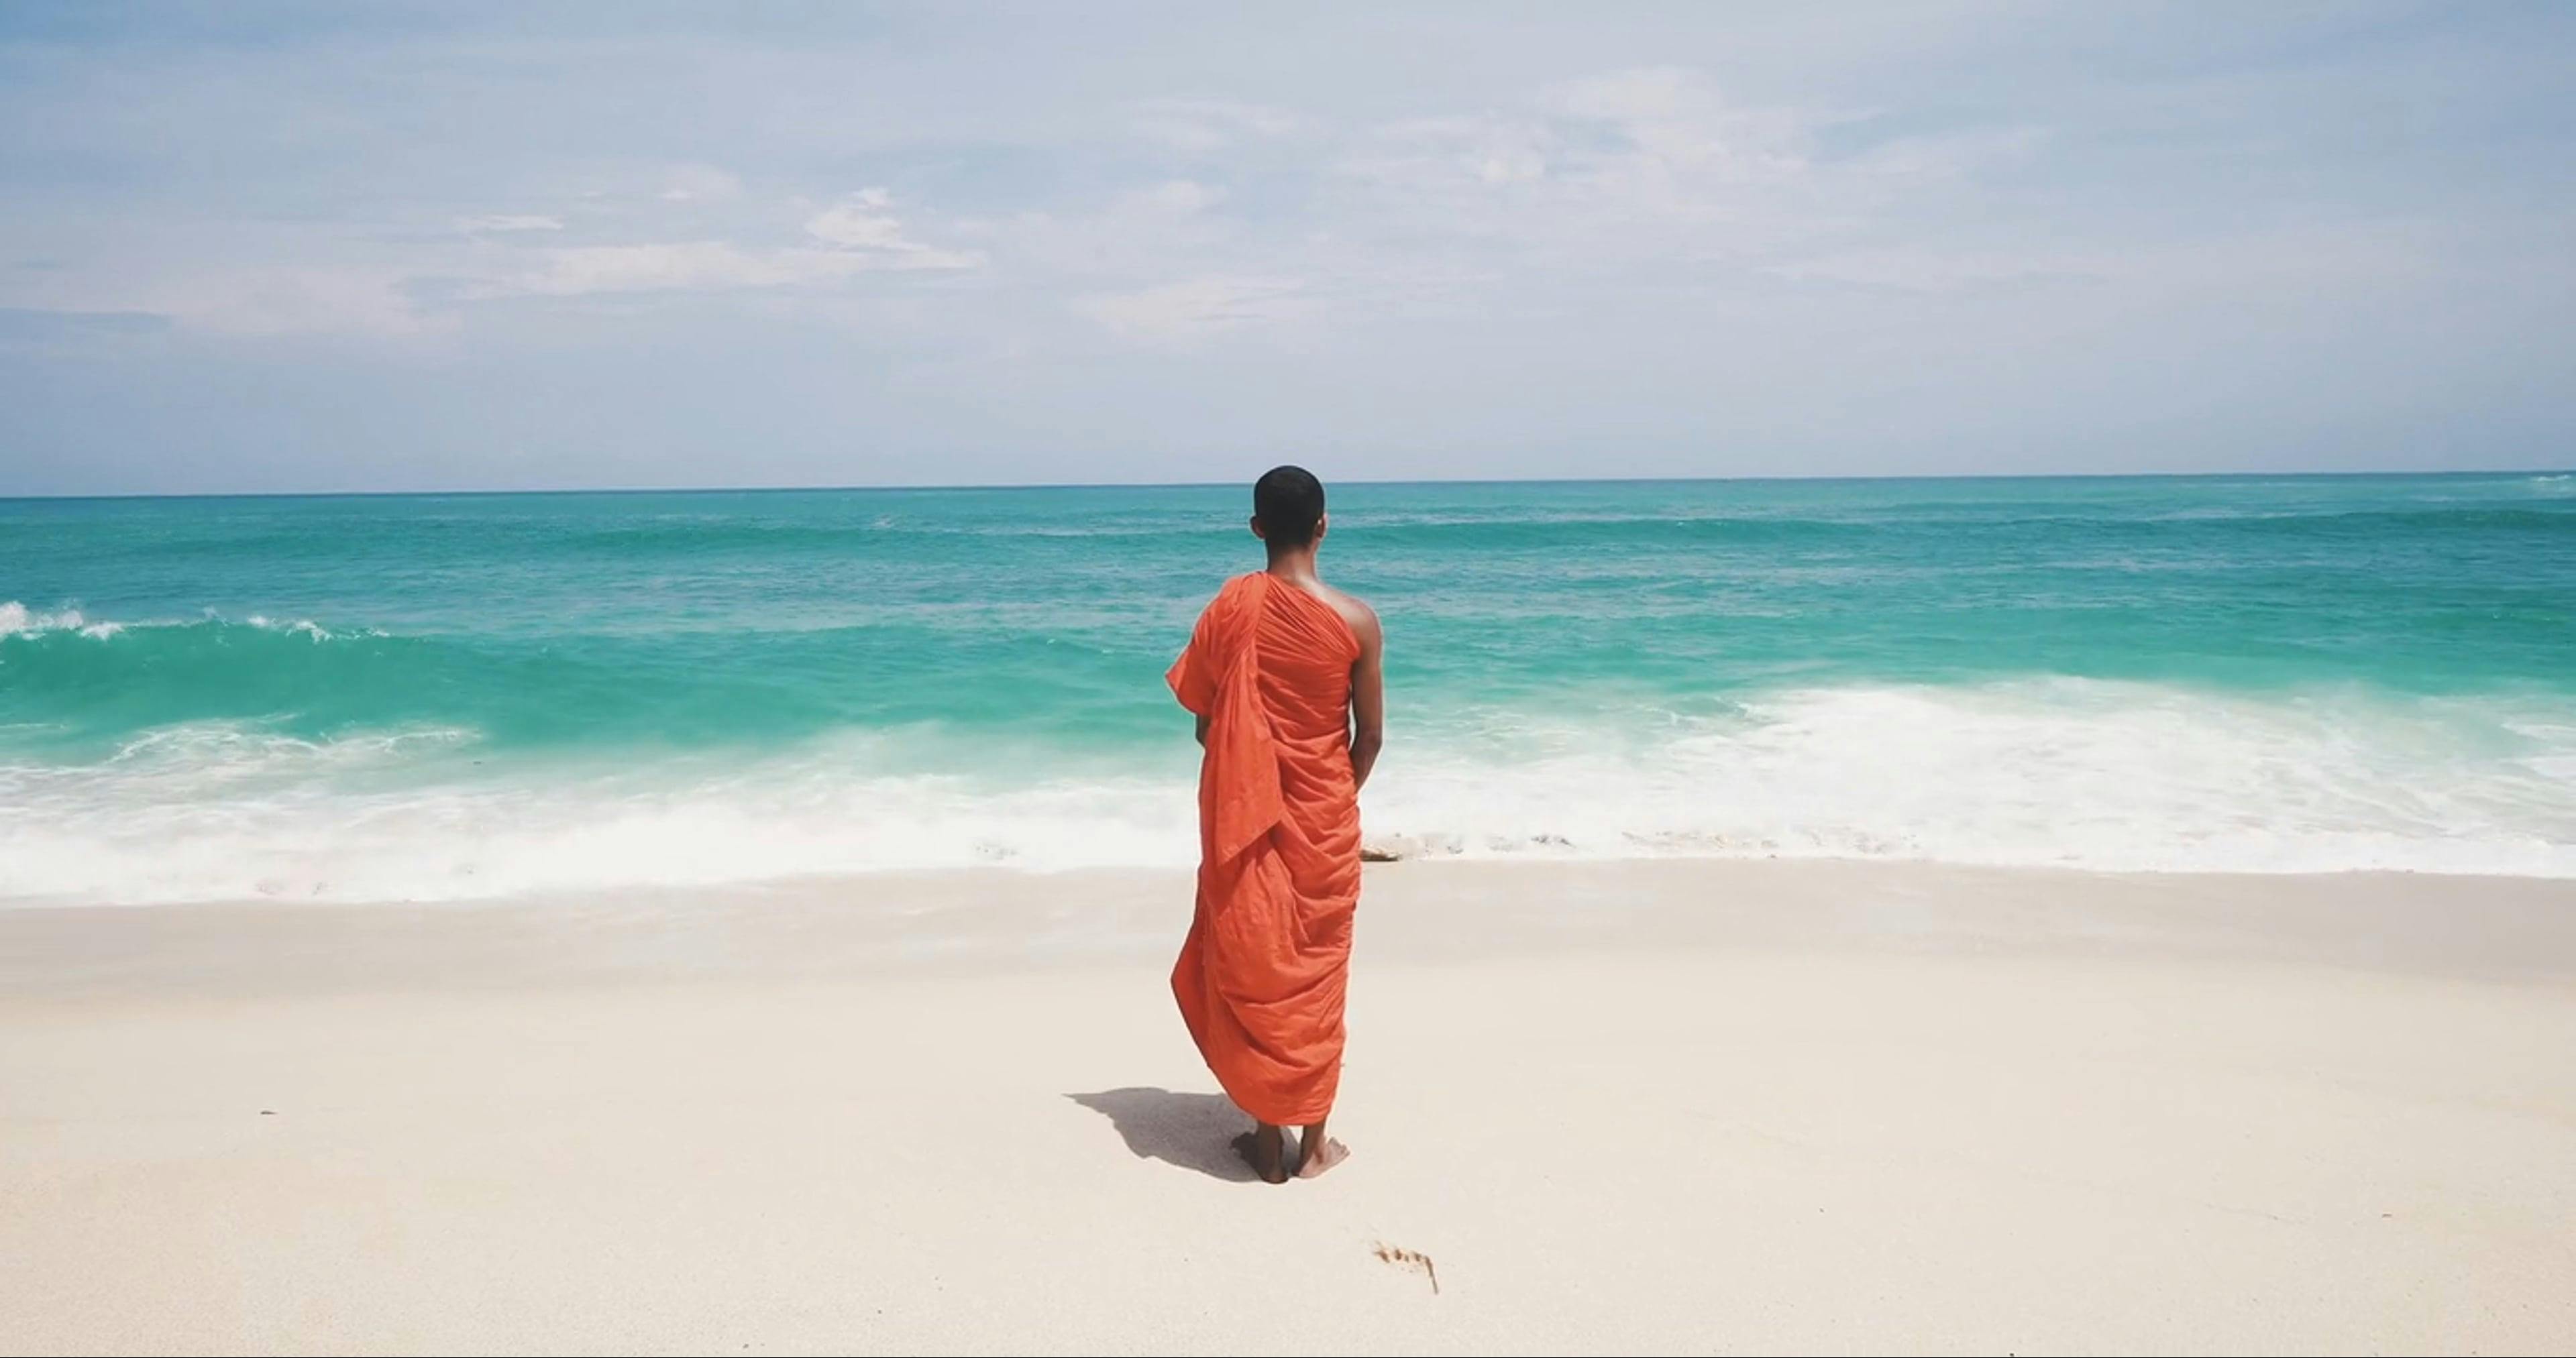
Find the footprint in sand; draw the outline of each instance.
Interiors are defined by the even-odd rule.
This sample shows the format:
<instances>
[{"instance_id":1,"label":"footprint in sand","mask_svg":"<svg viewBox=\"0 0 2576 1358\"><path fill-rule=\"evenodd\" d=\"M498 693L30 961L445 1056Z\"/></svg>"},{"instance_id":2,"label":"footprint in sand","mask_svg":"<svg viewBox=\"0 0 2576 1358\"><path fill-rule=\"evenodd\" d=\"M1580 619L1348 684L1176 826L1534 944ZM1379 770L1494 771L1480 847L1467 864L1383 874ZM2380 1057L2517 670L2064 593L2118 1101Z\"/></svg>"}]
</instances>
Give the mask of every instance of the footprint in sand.
<instances>
[{"instance_id":1,"label":"footprint in sand","mask_svg":"<svg viewBox=\"0 0 2576 1358\"><path fill-rule=\"evenodd\" d=\"M1433 1295L1440 1294L1440 1286L1433 1260L1425 1254L1378 1242L1372 1251L1378 1259L1392 1266L1421 1272L1428 1279Z\"/></svg>"}]
</instances>

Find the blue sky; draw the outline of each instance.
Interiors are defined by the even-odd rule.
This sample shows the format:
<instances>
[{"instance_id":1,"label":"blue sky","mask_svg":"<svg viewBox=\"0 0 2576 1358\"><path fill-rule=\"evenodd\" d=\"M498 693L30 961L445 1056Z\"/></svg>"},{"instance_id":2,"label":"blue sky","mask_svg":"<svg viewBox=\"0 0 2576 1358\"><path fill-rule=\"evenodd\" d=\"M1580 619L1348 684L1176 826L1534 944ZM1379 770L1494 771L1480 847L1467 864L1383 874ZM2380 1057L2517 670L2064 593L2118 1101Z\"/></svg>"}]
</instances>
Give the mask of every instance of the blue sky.
<instances>
[{"instance_id":1,"label":"blue sky","mask_svg":"<svg viewBox=\"0 0 2576 1358\"><path fill-rule=\"evenodd\" d=\"M2495 4L1115 7L16 5L0 25L0 494L619 486L1237 480L1288 457L1338 478L1870 474L2526 467L2576 463L2576 6Z\"/></svg>"}]
</instances>

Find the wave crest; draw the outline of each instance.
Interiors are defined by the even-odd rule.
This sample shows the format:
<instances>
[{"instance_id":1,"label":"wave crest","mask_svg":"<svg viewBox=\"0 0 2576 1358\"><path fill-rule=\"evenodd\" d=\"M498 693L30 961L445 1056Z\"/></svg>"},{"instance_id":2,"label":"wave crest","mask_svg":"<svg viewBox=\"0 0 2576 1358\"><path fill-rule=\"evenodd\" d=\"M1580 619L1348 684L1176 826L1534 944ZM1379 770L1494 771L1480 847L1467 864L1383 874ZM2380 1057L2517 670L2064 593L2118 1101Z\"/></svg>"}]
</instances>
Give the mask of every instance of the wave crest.
<instances>
[{"instance_id":1,"label":"wave crest","mask_svg":"<svg viewBox=\"0 0 2576 1358\"><path fill-rule=\"evenodd\" d=\"M124 629L125 624L105 621L91 622L75 607L56 612L37 612L16 601L0 601L0 636L36 636L50 632L69 632L95 639L112 637Z\"/></svg>"}]
</instances>

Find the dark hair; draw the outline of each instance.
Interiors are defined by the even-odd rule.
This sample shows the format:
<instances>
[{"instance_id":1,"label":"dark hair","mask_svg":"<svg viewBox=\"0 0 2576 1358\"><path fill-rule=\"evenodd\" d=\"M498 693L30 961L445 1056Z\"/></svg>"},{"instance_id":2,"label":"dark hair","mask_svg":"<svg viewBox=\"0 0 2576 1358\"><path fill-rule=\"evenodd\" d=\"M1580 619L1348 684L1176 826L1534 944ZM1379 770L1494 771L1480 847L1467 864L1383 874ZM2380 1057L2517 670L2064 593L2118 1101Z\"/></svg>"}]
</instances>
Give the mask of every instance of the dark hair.
<instances>
[{"instance_id":1,"label":"dark hair","mask_svg":"<svg viewBox=\"0 0 2576 1358\"><path fill-rule=\"evenodd\" d=\"M1264 474L1254 485L1254 517L1259 521L1266 542L1289 547L1304 546L1312 542L1325 509L1325 494L1321 483L1308 470L1285 464Z\"/></svg>"}]
</instances>

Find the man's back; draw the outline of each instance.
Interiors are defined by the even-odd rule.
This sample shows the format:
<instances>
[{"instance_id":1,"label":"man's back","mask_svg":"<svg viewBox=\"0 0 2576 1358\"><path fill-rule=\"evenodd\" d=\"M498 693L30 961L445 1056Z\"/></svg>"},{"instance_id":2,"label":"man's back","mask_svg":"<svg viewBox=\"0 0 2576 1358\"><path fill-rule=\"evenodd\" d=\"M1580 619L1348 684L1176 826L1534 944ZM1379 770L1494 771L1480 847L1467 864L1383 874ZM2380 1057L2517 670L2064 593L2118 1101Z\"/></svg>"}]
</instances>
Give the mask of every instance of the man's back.
<instances>
[{"instance_id":1,"label":"man's back","mask_svg":"<svg viewBox=\"0 0 2576 1358\"><path fill-rule=\"evenodd\" d=\"M1201 859L1193 924L1173 971L1172 987L1190 1034L1230 1097L1259 1123L1244 1152L1265 1180L1322 1173L1346 1153L1324 1133L1340 1075L1347 962L1360 882L1357 794L1378 753L1381 700L1379 623L1367 605L1323 583L1314 566L1325 525L1321 484L1299 468L1279 468L1257 485L1252 532L1266 544L1267 568L1231 580L1202 614L1188 647L1166 677L1178 700L1195 715L1206 754L1200 771ZM1292 1164L1283 1128L1302 1127Z\"/></svg>"},{"instance_id":2,"label":"man's back","mask_svg":"<svg viewBox=\"0 0 2576 1358\"><path fill-rule=\"evenodd\" d=\"M1269 595L1258 604L1256 629L1262 654L1262 689L1282 730L1307 737L1349 738L1357 696L1365 673L1373 671L1379 633L1375 614L1359 600L1314 580L1292 581L1265 572L1243 578L1237 583L1265 589Z\"/></svg>"}]
</instances>

